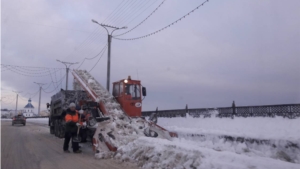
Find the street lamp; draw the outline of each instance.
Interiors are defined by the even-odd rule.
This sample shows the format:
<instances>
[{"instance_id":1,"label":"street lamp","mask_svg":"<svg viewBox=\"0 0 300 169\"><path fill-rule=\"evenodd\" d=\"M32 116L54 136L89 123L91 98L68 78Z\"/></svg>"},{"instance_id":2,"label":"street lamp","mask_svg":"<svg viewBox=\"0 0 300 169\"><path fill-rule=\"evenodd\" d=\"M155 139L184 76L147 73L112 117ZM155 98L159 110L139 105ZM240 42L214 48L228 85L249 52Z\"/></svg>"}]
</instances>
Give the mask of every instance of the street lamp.
<instances>
[{"instance_id":1,"label":"street lamp","mask_svg":"<svg viewBox=\"0 0 300 169\"><path fill-rule=\"evenodd\" d=\"M71 66L74 64L78 64L78 62L73 63L69 62L65 62L63 61L57 60L58 62L63 63L66 67L66 90L68 90L68 77L70 65Z\"/></svg>"},{"instance_id":2,"label":"street lamp","mask_svg":"<svg viewBox=\"0 0 300 169\"><path fill-rule=\"evenodd\" d=\"M127 29L127 27L126 26L122 27L121 28L108 25L102 24L101 24L95 20L93 19L92 18L92 22L97 24L104 28L107 32L108 36L108 51L107 68L107 79L106 88L109 93L110 79L110 65L111 49L111 45L112 35L114 31L122 29ZM108 29L106 28L112 28L113 30L109 33Z\"/></svg>"}]
</instances>

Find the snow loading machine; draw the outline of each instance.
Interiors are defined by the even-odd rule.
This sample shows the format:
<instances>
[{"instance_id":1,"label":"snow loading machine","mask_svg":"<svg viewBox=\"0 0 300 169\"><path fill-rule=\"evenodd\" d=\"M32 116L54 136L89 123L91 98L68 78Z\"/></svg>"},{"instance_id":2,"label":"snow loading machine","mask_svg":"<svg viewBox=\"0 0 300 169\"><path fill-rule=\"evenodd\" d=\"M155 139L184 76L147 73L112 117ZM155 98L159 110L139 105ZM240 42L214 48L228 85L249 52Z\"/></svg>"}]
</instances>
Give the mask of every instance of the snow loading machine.
<instances>
[{"instance_id":1,"label":"snow loading machine","mask_svg":"<svg viewBox=\"0 0 300 169\"><path fill-rule=\"evenodd\" d=\"M66 113L66 110L71 102L74 102L79 108L84 110L85 118L85 122L81 130L81 140L87 140L93 142L93 149L96 154L100 154L104 156L108 153L117 151L118 147L119 147L133 141L141 136L164 138L165 139L171 139L171 137L177 137L177 133L170 132L156 124L155 122L150 120L148 122L142 115L142 96L146 96L146 88L142 86L140 81L136 80L133 80L129 77L113 83L113 92L111 94L85 70L73 70L72 74L74 78L73 86L74 90L62 90L51 97L51 104L47 103L47 107L50 108L49 124L50 128L50 133L58 137L63 138L65 125L64 117Z\"/></svg>"}]
</instances>

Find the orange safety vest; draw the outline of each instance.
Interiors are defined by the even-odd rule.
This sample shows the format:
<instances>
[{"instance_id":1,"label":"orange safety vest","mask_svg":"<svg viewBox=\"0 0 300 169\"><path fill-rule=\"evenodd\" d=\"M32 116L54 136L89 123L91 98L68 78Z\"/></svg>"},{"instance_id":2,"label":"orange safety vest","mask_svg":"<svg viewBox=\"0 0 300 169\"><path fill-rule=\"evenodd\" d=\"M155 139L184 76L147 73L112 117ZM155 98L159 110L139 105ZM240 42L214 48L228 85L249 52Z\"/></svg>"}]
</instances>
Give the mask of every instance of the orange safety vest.
<instances>
[{"instance_id":1,"label":"orange safety vest","mask_svg":"<svg viewBox=\"0 0 300 169\"><path fill-rule=\"evenodd\" d=\"M65 116L65 120L66 122L71 121L75 122L76 124L79 120L78 113L78 111L76 111L75 115L72 115L68 114ZM80 122L81 125L84 123Z\"/></svg>"}]
</instances>

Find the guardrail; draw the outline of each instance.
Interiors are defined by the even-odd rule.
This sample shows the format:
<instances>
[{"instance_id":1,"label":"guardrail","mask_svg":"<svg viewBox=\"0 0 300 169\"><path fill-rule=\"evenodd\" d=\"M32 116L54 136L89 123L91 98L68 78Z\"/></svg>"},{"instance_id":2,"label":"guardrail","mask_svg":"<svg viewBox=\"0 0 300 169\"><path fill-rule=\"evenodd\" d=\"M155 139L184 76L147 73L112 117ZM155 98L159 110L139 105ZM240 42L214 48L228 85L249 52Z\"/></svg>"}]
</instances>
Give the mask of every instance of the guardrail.
<instances>
[{"instance_id":1,"label":"guardrail","mask_svg":"<svg viewBox=\"0 0 300 169\"><path fill-rule=\"evenodd\" d=\"M33 118L49 118L49 116L36 116L32 117L26 117L26 119Z\"/></svg>"},{"instance_id":2,"label":"guardrail","mask_svg":"<svg viewBox=\"0 0 300 169\"><path fill-rule=\"evenodd\" d=\"M141 112L143 116L150 116L153 112L154 114L155 112L158 117L170 117L168 118L177 117L186 117L186 113L195 118L203 116L204 118L213 116L214 115L217 117L221 118L248 117L273 117L277 116L286 117L292 119L300 117L300 104L291 104L273 105L251 106L242 106L236 107L234 103L233 102L232 107L209 108L189 109L188 109L187 105L185 109L167 110L145 111Z\"/></svg>"}]
</instances>

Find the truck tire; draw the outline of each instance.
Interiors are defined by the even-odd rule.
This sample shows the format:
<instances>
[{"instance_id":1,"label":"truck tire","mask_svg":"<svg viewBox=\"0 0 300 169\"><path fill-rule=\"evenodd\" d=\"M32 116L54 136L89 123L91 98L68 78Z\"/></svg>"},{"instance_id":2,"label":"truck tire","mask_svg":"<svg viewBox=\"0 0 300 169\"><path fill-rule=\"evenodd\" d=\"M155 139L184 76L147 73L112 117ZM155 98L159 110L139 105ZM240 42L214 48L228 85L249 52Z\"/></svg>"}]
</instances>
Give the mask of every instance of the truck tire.
<instances>
[{"instance_id":1,"label":"truck tire","mask_svg":"<svg viewBox=\"0 0 300 169\"><path fill-rule=\"evenodd\" d=\"M54 123L54 134L57 138L59 134L58 127L59 127L58 124L58 120L55 120Z\"/></svg>"},{"instance_id":2,"label":"truck tire","mask_svg":"<svg viewBox=\"0 0 300 169\"><path fill-rule=\"evenodd\" d=\"M64 129L64 127L62 121L63 120L58 120L58 127L59 125L58 130L59 130L58 135L59 138L64 138L64 132L65 134Z\"/></svg>"},{"instance_id":3,"label":"truck tire","mask_svg":"<svg viewBox=\"0 0 300 169\"><path fill-rule=\"evenodd\" d=\"M50 126L50 134L54 134L54 126Z\"/></svg>"}]
</instances>

